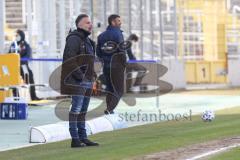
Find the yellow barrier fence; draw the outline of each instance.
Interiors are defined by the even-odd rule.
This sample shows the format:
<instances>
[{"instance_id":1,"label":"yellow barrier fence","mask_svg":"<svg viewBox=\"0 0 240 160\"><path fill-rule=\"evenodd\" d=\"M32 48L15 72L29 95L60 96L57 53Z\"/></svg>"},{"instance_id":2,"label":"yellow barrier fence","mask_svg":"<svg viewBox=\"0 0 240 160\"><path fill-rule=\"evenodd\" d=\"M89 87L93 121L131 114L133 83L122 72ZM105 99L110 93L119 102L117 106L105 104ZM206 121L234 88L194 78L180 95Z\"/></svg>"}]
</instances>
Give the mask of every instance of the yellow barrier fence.
<instances>
[{"instance_id":1,"label":"yellow barrier fence","mask_svg":"<svg viewBox=\"0 0 240 160\"><path fill-rule=\"evenodd\" d=\"M21 84L20 69L20 58L19 54L11 53L13 54L0 54L0 89L1 87L0 94L0 102L3 102L5 96L9 96L11 95L11 91L7 90L3 90L3 88L7 88L12 86L16 86Z\"/></svg>"}]
</instances>

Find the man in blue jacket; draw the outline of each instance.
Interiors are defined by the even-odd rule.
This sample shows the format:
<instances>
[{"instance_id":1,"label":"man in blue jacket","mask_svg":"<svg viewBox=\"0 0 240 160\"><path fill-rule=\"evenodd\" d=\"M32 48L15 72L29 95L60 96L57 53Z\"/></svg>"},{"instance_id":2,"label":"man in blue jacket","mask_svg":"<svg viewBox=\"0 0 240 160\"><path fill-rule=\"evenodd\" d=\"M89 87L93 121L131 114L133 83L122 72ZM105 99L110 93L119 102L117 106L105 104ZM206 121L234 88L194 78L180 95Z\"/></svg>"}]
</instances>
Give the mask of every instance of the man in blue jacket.
<instances>
[{"instance_id":1,"label":"man in blue jacket","mask_svg":"<svg viewBox=\"0 0 240 160\"><path fill-rule=\"evenodd\" d=\"M126 63L126 58L125 51L119 49L118 45L124 41L124 40L121 28L121 20L119 15L113 14L108 17L108 23L109 25L106 30L98 36L97 51L97 56L101 59L102 59L104 64L103 67L103 72L106 79L106 86L107 94L106 98L107 108L104 112L106 114L113 114L116 107L119 101L123 94L124 82L124 74ZM107 52L103 49L106 45L108 42L112 42L116 44L113 52L111 53Z\"/></svg>"}]
</instances>

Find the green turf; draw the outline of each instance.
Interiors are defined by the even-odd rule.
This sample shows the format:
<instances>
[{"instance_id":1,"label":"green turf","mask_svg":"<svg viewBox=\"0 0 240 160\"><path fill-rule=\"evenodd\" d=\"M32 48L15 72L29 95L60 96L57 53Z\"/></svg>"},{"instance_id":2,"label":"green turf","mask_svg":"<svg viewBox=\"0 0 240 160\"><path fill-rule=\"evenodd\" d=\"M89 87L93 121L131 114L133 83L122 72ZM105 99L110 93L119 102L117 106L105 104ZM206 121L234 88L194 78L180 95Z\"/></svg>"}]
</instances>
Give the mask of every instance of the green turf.
<instances>
[{"instance_id":1,"label":"green turf","mask_svg":"<svg viewBox=\"0 0 240 160\"><path fill-rule=\"evenodd\" d=\"M215 113L217 114L220 115L218 114L225 115L229 115L240 114L240 107L235 107L231 108L227 108L222 110L220 110Z\"/></svg>"},{"instance_id":2,"label":"green turf","mask_svg":"<svg viewBox=\"0 0 240 160\"><path fill-rule=\"evenodd\" d=\"M231 150L217 155L210 158L208 159L211 160L238 160L240 156L240 147L238 148L236 148Z\"/></svg>"},{"instance_id":3,"label":"green turf","mask_svg":"<svg viewBox=\"0 0 240 160\"><path fill-rule=\"evenodd\" d=\"M220 138L240 135L240 117L239 113L234 115L217 115L215 121L208 123L202 121L199 116L193 117L192 120L164 122L155 124L135 127L117 131L98 134L90 137L93 140L95 140L101 144L99 147L72 149L69 146L70 140L66 141L42 145L21 149L3 152L0 153L0 160L84 160L115 159L113 160L119 159L135 157L164 150L176 148L215 139L222 139Z\"/></svg>"}]
</instances>

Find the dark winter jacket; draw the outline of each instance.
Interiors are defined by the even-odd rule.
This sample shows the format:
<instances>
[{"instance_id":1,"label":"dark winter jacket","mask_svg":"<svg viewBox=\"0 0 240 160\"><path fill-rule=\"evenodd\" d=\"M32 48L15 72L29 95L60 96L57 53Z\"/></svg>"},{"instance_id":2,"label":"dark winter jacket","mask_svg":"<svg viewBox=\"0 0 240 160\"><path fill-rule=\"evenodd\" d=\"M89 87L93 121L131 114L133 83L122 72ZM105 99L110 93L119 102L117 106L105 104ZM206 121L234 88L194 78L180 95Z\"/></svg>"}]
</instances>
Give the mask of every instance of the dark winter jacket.
<instances>
[{"instance_id":1,"label":"dark winter jacket","mask_svg":"<svg viewBox=\"0 0 240 160\"><path fill-rule=\"evenodd\" d=\"M70 32L66 39L66 43L63 55L63 60L61 76L61 93L63 94L67 94L74 95L78 94L79 88L78 89L79 84L83 81L92 81L93 79L94 73L94 69L95 45L93 41L89 38L88 39L89 33L81 29L79 29L72 32Z\"/></svg>"}]
</instances>

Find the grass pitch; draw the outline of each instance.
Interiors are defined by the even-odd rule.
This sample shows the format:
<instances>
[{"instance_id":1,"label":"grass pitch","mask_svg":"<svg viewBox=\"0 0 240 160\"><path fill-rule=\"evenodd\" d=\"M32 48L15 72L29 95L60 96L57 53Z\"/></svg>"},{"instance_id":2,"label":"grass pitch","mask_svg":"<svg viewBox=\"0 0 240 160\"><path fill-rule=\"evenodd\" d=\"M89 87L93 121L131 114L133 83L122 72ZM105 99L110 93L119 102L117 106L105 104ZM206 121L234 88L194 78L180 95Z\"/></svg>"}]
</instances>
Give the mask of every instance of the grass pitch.
<instances>
[{"instance_id":1,"label":"grass pitch","mask_svg":"<svg viewBox=\"0 0 240 160\"><path fill-rule=\"evenodd\" d=\"M105 160L112 159L130 159L133 157L137 157L148 154L181 147L189 145L227 137L236 136L240 136L240 111L239 107L234 108L234 109L226 111L221 111L217 113L216 118L213 122L203 122L200 118L200 116L194 116L190 122L190 120L180 121L171 121L158 123L130 128L111 132L106 132L91 136L89 138L100 143L100 147L89 147L74 149L70 149L70 140L60 142L41 145L20 149L2 152L0 152L0 159L3 160L72 160L92 160L101 159ZM239 157L239 153L235 151L228 153Z\"/></svg>"}]
</instances>

